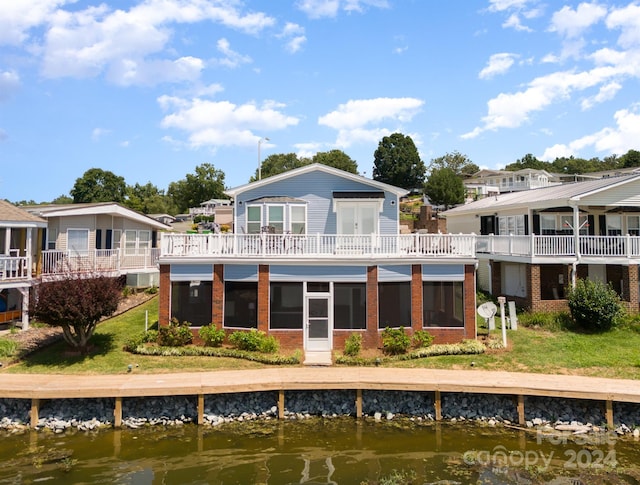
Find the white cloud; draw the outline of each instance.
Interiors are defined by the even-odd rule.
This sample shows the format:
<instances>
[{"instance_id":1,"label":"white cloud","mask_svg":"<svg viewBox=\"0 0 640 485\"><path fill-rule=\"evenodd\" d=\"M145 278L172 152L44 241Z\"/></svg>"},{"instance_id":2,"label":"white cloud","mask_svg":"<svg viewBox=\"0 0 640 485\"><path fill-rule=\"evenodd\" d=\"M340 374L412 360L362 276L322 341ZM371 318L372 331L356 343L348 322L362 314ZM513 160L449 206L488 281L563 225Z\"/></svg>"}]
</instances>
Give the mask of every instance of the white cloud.
<instances>
[{"instance_id":1,"label":"white cloud","mask_svg":"<svg viewBox=\"0 0 640 485\"><path fill-rule=\"evenodd\" d=\"M637 149L637 140L640 139L640 106L636 105L630 109L626 109L620 110L615 113L614 118L616 123L616 127L606 127L595 133L583 137L573 141L568 144L558 144L551 147L547 148L541 158L545 160L552 160L560 156L566 156L577 155L583 149L590 146L599 152L603 152L607 154L624 154L630 149Z\"/></svg>"},{"instance_id":2,"label":"white cloud","mask_svg":"<svg viewBox=\"0 0 640 485\"><path fill-rule=\"evenodd\" d=\"M176 59L161 59L174 33L170 29L171 24L209 21L250 34L255 34L275 24L275 19L262 13L242 13L236 8L237 2L198 0L146 0L128 10L113 10L103 4L76 11L67 11L60 9L50 14L42 48L43 56L42 74L46 77L87 77L96 76L108 70L110 79L119 84L148 83L152 77L157 77L158 70L171 70L156 82L192 80L203 67L191 57L180 57ZM241 55L235 62L244 61Z\"/></svg>"},{"instance_id":3,"label":"white cloud","mask_svg":"<svg viewBox=\"0 0 640 485\"><path fill-rule=\"evenodd\" d=\"M9 71L0 72L0 102L8 99L16 93L20 89L21 83L19 75L14 71L11 70Z\"/></svg>"},{"instance_id":4,"label":"white cloud","mask_svg":"<svg viewBox=\"0 0 640 485\"><path fill-rule=\"evenodd\" d=\"M235 68L242 64L252 63L252 60L250 56L242 55L231 49L229 41L224 38L220 38L217 43L217 50L225 56L214 61L218 64L231 69Z\"/></svg>"},{"instance_id":5,"label":"white cloud","mask_svg":"<svg viewBox=\"0 0 640 485\"><path fill-rule=\"evenodd\" d=\"M498 53L491 56L486 66L480 72L478 76L481 79L489 79L497 75L506 73L514 63L517 55L509 53Z\"/></svg>"},{"instance_id":6,"label":"white cloud","mask_svg":"<svg viewBox=\"0 0 640 485\"><path fill-rule=\"evenodd\" d=\"M6 44L11 45L18 45L29 40L29 31L33 28L45 23L52 13L61 6L67 3L73 3L74 0L5 0L0 3L0 45Z\"/></svg>"},{"instance_id":7,"label":"white cloud","mask_svg":"<svg viewBox=\"0 0 640 485\"><path fill-rule=\"evenodd\" d=\"M277 37L285 40L285 47L288 52L295 53L299 51L307 40L304 27L292 22L287 22L282 31Z\"/></svg>"},{"instance_id":8,"label":"white cloud","mask_svg":"<svg viewBox=\"0 0 640 485\"><path fill-rule=\"evenodd\" d=\"M0 142L2 142L8 139L9 138L7 132L1 128L0 129Z\"/></svg>"},{"instance_id":9,"label":"white cloud","mask_svg":"<svg viewBox=\"0 0 640 485\"><path fill-rule=\"evenodd\" d=\"M248 103L241 105L236 105L228 101L212 101L199 98L188 99L166 96L161 96L157 101L163 109L173 111L162 119L161 126L166 129L174 128L188 133L189 145L193 148L205 146L213 147L225 145L230 146L249 146L255 144L258 137L254 132L274 131L297 125L299 119L281 113L282 104L272 101L265 101L260 106L253 103Z\"/></svg>"},{"instance_id":10,"label":"white cloud","mask_svg":"<svg viewBox=\"0 0 640 485\"><path fill-rule=\"evenodd\" d=\"M622 89L622 85L617 82L611 82L600 87L598 93L594 96L585 99L581 102L581 106L582 110L587 110L591 108L595 105L613 99L618 91Z\"/></svg>"},{"instance_id":11,"label":"white cloud","mask_svg":"<svg viewBox=\"0 0 640 485\"><path fill-rule=\"evenodd\" d=\"M362 12L368 7L387 8L388 4L387 0L300 0L296 3L297 8L304 12L309 18L315 19L329 17L336 17L341 10L348 12Z\"/></svg>"},{"instance_id":12,"label":"white cloud","mask_svg":"<svg viewBox=\"0 0 640 485\"><path fill-rule=\"evenodd\" d=\"M339 105L337 109L319 118L317 123L338 130L336 145L342 148L347 147L354 143L378 141L382 137L390 134L394 131L385 127L373 126L385 122L401 123L408 122L419 112L424 102L415 98L377 98L364 100L351 100L344 104Z\"/></svg>"},{"instance_id":13,"label":"white cloud","mask_svg":"<svg viewBox=\"0 0 640 485\"><path fill-rule=\"evenodd\" d=\"M490 0L489 11L498 12L515 9L522 9L526 7L530 0Z\"/></svg>"},{"instance_id":14,"label":"white cloud","mask_svg":"<svg viewBox=\"0 0 640 485\"><path fill-rule=\"evenodd\" d=\"M551 24L549 30L557 32L564 37L571 38L579 37L587 28L603 19L607 13L607 9L596 3L581 3L575 10L568 6L563 7L552 15Z\"/></svg>"},{"instance_id":15,"label":"white cloud","mask_svg":"<svg viewBox=\"0 0 640 485\"><path fill-rule=\"evenodd\" d=\"M617 43L624 48L635 47L640 46L640 6L636 3L616 10L612 10L606 21L607 27L611 29L619 29L622 31Z\"/></svg>"},{"instance_id":16,"label":"white cloud","mask_svg":"<svg viewBox=\"0 0 640 485\"><path fill-rule=\"evenodd\" d=\"M530 82L526 90L514 93L502 93L488 101L488 113L482 120L484 125L475 128L471 131L461 136L465 139L475 138L484 131L505 128L516 128L528 121L531 113L543 110L553 103L568 99L573 92L579 91L606 83L611 83L613 79L619 79L624 76L633 75L638 75L640 69L637 65L624 63L616 66L599 66L584 72L561 71L537 78Z\"/></svg>"},{"instance_id":17,"label":"white cloud","mask_svg":"<svg viewBox=\"0 0 640 485\"><path fill-rule=\"evenodd\" d=\"M521 23L519 15L514 13L510 15L507 19L502 25L502 27L507 28L512 28L518 31L532 32L532 29L526 26Z\"/></svg>"},{"instance_id":18,"label":"white cloud","mask_svg":"<svg viewBox=\"0 0 640 485\"><path fill-rule=\"evenodd\" d=\"M111 133L111 130L97 127L99 128L94 128L92 131L91 137L92 141L96 142L100 140L102 137Z\"/></svg>"}]
</instances>

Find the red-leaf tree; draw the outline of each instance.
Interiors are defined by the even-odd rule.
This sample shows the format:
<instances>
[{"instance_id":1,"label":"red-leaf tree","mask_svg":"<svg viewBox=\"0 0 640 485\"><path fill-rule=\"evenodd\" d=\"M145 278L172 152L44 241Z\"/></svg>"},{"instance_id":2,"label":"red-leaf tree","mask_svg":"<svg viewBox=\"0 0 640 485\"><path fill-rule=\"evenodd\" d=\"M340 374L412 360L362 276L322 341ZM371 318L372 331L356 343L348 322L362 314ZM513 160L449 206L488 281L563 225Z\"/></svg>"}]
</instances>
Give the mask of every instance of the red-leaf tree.
<instances>
[{"instance_id":1,"label":"red-leaf tree","mask_svg":"<svg viewBox=\"0 0 640 485\"><path fill-rule=\"evenodd\" d=\"M52 326L57 326L62 328L65 341L84 355L88 352L87 343L94 333L98 322L104 317L114 313L122 296L122 288L119 279L103 276L82 277L78 276L49 282L42 283L35 288L31 303L30 314L39 321Z\"/></svg>"}]
</instances>

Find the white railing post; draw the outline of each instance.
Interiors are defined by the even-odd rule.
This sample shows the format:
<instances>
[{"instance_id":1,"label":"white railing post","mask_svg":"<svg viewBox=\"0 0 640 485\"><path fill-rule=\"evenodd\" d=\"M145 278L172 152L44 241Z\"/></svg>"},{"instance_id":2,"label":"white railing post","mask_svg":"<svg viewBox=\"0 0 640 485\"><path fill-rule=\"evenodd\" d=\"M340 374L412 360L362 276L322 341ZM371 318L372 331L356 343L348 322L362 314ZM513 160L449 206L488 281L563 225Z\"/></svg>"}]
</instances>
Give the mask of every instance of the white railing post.
<instances>
[{"instance_id":1,"label":"white railing post","mask_svg":"<svg viewBox=\"0 0 640 485\"><path fill-rule=\"evenodd\" d=\"M532 257L537 255L535 252L535 240L536 236L533 232L530 236L530 254Z\"/></svg>"},{"instance_id":2,"label":"white railing post","mask_svg":"<svg viewBox=\"0 0 640 485\"><path fill-rule=\"evenodd\" d=\"M316 233L316 254L320 254L320 233ZM334 248L336 244L335 238L334 241Z\"/></svg>"},{"instance_id":3,"label":"white railing post","mask_svg":"<svg viewBox=\"0 0 640 485\"><path fill-rule=\"evenodd\" d=\"M628 259L631 258L631 241L630 234L627 233L625 239L625 243L626 247L625 248L626 256Z\"/></svg>"}]
</instances>

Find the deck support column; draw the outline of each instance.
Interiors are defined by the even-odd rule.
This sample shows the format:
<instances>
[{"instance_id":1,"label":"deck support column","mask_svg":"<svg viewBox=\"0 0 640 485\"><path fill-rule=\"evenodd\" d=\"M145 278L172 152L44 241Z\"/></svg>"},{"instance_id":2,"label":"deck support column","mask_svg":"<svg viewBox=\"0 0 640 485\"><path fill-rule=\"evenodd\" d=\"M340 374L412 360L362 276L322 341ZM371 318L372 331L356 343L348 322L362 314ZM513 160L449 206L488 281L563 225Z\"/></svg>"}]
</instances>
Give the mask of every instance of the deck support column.
<instances>
[{"instance_id":1,"label":"deck support column","mask_svg":"<svg viewBox=\"0 0 640 485\"><path fill-rule=\"evenodd\" d=\"M356 410L356 418L362 418L363 413L362 412L362 389L357 389L356 392L356 400L355 404Z\"/></svg>"},{"instance_id":2,"label":"deck support column","mask_svg":"<svg viewBox=\"0 0 640 485\"><path fill-rule=\"evenodd\" d=\"M197 399L197 424L199 425L203 425L204 423L204 394L198 394Z\"/></svg>"},{"instance_id":3,"label":"deck support column","mask_svg":"<svg viewBox=\"0 0 640 485\"><path fill-rule=\"evenodd\" d=\"M121 428L122 426L122 397L118 396L119 397L115 397L114 416L114 427L117 428Z\"/></svg>"},{"instance_id":4,"label":"deck support column","mask_svg":"<svg viewBox=\"0 0 640 485\"><path fill-rule=\"evenodd\" d=\"M609 399L610 400L606 400L606 405L605 410L607 426L610 428L608 429L614 429L614 424L613 405L613 401Z\"/></svg>"},{"instance_id":5,"label":"deck support column","mask_svg":"<svg viewBox=\"0 0 640 485\"><path fill-rule=\"evenodd\" d=\"M441 393L439 390L435 390L434 406L435 410L435 420L437 421L441 421L442 419L442 410L441 397Z\"/></svg>"},{"instance_id":6,"label":"deck support column","mask_svg":"<svg viewBox=\"0 0 640 485\"><path fill-rule=\"evenodd\" d=\"M278 390L278 419L284 419L285 415L285 394L283 389Z\"/></svg>"},{"instance_id":7,"label":"deck support column","mask_svg":"<svg viewBox=\"0 0 640 485\"><path fill-rule=\"evenodd\" d=\"M34 398L31 400L30 421L30 425L33 430L37 427L39 419L39 415L40 399Z\"/></svg>"},{"instance_id":8,"label":"deck support column","mask_svg":"<svg viewBox=\"0 0 640 485\"><path fill-rule=\"evenodd\" d=\"M518 395L517 398L517 403L518 421L520 426L524 426L526 423L525 414L524 399L524 395Z\"/></svg>"}]
</instances>

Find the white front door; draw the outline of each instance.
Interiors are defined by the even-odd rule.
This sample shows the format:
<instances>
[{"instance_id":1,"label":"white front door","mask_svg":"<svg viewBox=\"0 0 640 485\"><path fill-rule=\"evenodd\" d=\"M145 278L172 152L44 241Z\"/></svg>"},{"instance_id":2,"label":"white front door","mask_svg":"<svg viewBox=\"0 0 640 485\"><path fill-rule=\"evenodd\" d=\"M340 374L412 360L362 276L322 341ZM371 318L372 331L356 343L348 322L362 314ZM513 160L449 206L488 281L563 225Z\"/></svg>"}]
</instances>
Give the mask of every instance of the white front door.
<instances>
[{"instance_id":1,"label":"white front door","mask_svg":"<svg viewBox=\"0 0 640 485\"><path fill-rule=\"evenodd\" d=\"M333 329L331 299L329 295L311 294L306 295L304 331L304 347L306 351L330 351L332 348L332 333Z\"/></svg>"}]
</instances>

